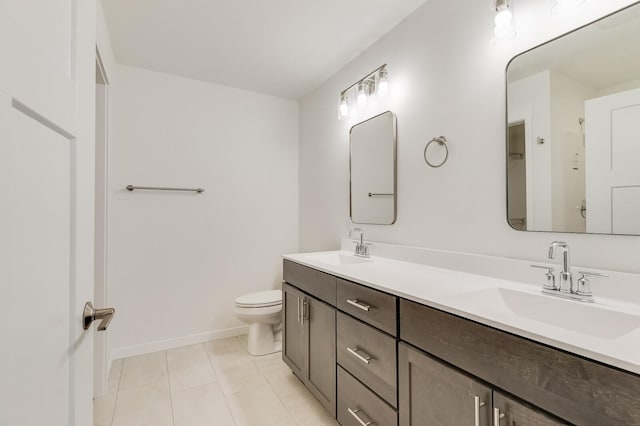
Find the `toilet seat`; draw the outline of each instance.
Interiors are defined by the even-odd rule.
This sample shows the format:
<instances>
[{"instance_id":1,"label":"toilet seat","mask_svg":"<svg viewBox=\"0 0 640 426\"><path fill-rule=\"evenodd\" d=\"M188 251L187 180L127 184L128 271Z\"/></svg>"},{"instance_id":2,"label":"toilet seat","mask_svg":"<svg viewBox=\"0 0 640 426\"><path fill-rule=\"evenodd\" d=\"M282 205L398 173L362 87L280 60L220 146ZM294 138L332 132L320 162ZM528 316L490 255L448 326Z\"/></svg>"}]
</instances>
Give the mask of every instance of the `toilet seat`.
<instances>
[{"instance_id":1,"label":"toilet seat","mask_svg":"<svg viewBox=\"0 0 640 426\"><path fill-rule=\"evenodd\" d=\"M239 297L235 299L235 306L242 308L259 308L277 306L282 305L282 292L279 290L272 290L268 291L265 291L247 294Z\"/></svg>"}]
</instances>

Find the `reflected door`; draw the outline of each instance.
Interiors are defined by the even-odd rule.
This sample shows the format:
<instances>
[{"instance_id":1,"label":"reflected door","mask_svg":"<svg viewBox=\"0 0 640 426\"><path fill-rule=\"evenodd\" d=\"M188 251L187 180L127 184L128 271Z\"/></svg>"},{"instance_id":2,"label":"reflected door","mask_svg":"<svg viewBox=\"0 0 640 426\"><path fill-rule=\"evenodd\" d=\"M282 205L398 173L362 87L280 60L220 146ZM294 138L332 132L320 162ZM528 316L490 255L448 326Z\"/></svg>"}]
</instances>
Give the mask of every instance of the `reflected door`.
<instances>
[{"instance_id":1,"label":"reflected door","mask_svg":"<svg viewBox=\"0 0 640 426\"><path fill-rule=\"evenodd\" d=\"M585 105L586 131L586 166L587 232L623 234L640 234L640 166L638 162L640 155L640 88L587 101Z\"/></svg>"}]
</instances>

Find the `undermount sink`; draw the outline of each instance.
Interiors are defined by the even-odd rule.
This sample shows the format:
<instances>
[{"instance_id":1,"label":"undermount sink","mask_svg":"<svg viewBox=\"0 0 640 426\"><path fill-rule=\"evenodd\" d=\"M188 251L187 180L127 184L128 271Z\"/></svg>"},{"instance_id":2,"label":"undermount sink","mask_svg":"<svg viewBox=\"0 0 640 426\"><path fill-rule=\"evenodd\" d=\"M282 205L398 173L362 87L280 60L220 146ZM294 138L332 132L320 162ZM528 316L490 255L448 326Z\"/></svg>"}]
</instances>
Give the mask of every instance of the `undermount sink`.
<instances>
[{"instance_id":1,"label":"undermount sink","mask_svg":"<svg viewBox=\"0 0 640 426\"><path fill-rule=\"evenodd\" d=\"M596 305L561 299L550 296L497 287L465 293L455 297L455 305L462 308L467 307L472 311L490 310L492 312L502 312L588 335L606 339L614 339L624 335L640 327L640 316L613 310Z\"/></svg>"},{"instance_id":2,"label":"undermount sink","mask_svg":"<svg viewBox=\"0 0 640 426\"><path fill-rule=\"evenodd\" d=\"M336 266L341 266L346 265L367 263L371 261L364 258L360 258L353 255L347 255L339 253L321 253L319 254L313 254L305 255L308 259L329 265Z\"/></svg>"}]
</instances>

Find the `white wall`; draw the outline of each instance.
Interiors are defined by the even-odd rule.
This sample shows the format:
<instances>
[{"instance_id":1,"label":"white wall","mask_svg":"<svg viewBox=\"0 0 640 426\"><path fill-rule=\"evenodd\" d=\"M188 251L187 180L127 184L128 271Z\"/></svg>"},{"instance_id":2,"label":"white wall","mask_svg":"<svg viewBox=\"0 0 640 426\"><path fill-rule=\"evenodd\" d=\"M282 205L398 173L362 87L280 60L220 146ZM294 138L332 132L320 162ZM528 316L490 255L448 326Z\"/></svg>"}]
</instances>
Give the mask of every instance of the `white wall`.
<instances>
[{"instance_id":1,"label":"white wall","mask_svg":"<svg viewBox=\"0 0 640 426\"><path fill-rule=\"evenodd\" d=\"M279 288L281 280L281 254L298 250L298 109L297 102L115 64L115 83L111 87L112 116L109 155L109 174L108 273L110 302L118 311L109 329L114 358L241 333L246 330L233 314L235 297L248 292ZM128 184L154 186L204 187L203 194L189 193L138 191L129 192L124 189Z\"/></svg>"},{"instance_id":2,"label":"white wall","mask_svg":"<svg viewBox=\"0 0 640 426\"><path fill-rule=\"evenodd\" d=\"M640 237L520 232L511 229L506 222L505 153L505 66L514 55L623 6L634 2L630 0L588 1L571 16L551 16L547 0L520 0L513 5L519 36L510 43L493 45L489 43L492 15L490 1L464 0L430 0L373 46L300 102L300 250L305 251L337 248L348 227L348 128L356 122L341 122L336 119L337 95L347 86L370 70L383 63L389 64L393 96L386 104L376 106L377 111L391 108L398 117L398 221L392 226L363 226L366 238L371 240L535 260L546 260L548 244L555 239L566 239L571 246L573 263L598 268L640 272L637 255L640 251ZM445 135L450 142L450 156L447 165L433 170L425 165L421 155L426 141L437 135Z\"/></svg>"}]
</instances>

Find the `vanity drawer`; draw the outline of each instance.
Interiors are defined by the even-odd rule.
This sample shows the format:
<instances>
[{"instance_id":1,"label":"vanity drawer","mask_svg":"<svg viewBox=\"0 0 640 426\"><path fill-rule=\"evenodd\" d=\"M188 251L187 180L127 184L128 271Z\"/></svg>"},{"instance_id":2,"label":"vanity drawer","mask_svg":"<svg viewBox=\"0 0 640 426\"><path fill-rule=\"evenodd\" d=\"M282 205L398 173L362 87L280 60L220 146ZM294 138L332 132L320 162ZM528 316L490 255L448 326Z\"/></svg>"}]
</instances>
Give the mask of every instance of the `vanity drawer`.
<instances>
[{"instance_id":1,"label":"vanity drawer","mask_svg":"<svg viewBox=\"0 0 640 426\"><path fill-rule=\"evenodd\" d=\"M640 417L640 376L622 371L575 355L432 308L402 299L400 303L400 335L401 339L453 365L546 411L577 425L638 425ZM584 323L587 330L590 324Z\"/></svg>"},{"instance_id":2,"label":"vanity drawer","mask_svg":"<svg viewBox=\"0 0 640 426\"><path fill-rule=\"evenodd\" d=\"M285 259L283 262L283 279L287 282L309 294L314 296L323 301L333 306L336 306L336 277L322 272L296 263Z\"/></svg>"},{"instance_id":3,"label":"vanity drawer","mask_svg":"<svg viewBox=\"0 0 640 426\"><path fill-rule=\"evenodd\" d=\"M337 278L337 307L341 310L374 326L394 336L397 336L397 297L368 287Z\"/></svg>"},{"instance_id":4,"label":"vanity drawer","mask_svg":"<svg viewBox=\"0 0 640 426\"><path fill-rule=\"evenodd\" d=\"M356 377L393 406L397 408L397 361L396 340L374 328L365 324L342 313L337 312L337 363Z\"/></svg>"},{"instance_id":5,"label":"vanity drawer","mask_svg":"<svg viewBox=\"0 0 640 426\"><path fill-rule=\"evenodd\" d=\"M370 421L372 425L397 426L397 415L396 411L358 381L342 368L338 366L338 387L337 420L343 426L361 426ZM357 415L361 420L356 419Z\"/></svg>"}]
</instances>

